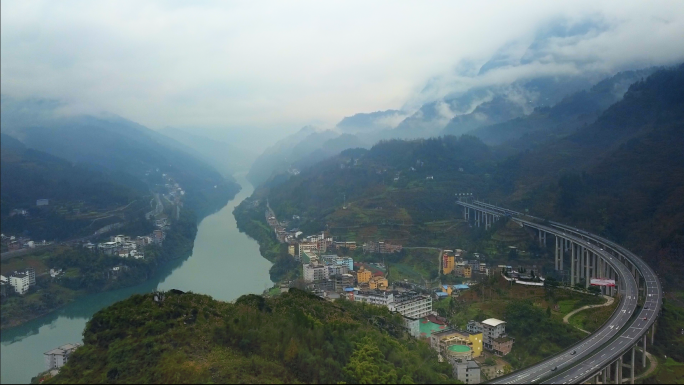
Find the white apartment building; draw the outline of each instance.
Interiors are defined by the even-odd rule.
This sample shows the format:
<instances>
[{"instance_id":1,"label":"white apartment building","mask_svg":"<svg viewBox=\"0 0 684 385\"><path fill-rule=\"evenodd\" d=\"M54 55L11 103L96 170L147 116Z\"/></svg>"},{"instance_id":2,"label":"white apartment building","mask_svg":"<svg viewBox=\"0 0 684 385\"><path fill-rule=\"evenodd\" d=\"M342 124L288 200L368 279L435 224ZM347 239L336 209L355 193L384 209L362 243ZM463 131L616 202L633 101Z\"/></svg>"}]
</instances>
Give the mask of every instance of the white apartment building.
<instances>
[{"instance_id":1,"label":"white apartment building","mask_svg":"<svg viewBox=\"0 0 684 385\"><path fill-rule=\"evenodd\" d=\"M328 271L329 273L327 266L314 264L303 264L303 277L306 282L311 282L324 280L329 278Z\"/></svg>"},{"instance_id":2,"label":"white apartment building","mask_svg":"<svg viewBox=\"0 0 684 385\"><path fill-rule=\"evenodd\" d=\"M370 304L389 307L390 304L394 302L394 295L392 292L388 292L379 290L374 290L370 291L359 291L354 294L354 301L357 302L369 303Z\"/></svg>"},{"instance_id":3,"label":"white apartment building","mask_svg":"<svg viewBox=\"0 0 684 385\"><path fill-rule=\"evenodd\" d=\"M507 337L505 329L506 323L505 321L499 320L494 318L490 318L481 322L477 322L473 320L469 321L467 325L467 331L471 333L483 333L483 347L489 350L493 350L493 340L495 339Z\"/></svg>"},{"instance_id":4,"label":"white apartment building","mask_svg":"<svg viewBox=\"0 0 684 385\"><path fill-rule=\"evenodd\" d=\"M428 296L425 296L414 293L408 293L400 295L394 297L394 301L388 306L390 310L398 312L406 317L415 318L422 318L432 313L432 298Z\"/></svg>"},{"instance_id":5,"label":"white apartment building","mask_svg":"<svg viewBox=\"0 0 684 385\"><path fill-rule=\"evenodd\" d=\"M28 291L30 284L30 279L28 274L24 273L15 273L9 277L9 283L15 290L18 294L22 295Z\"/></svg>"},{"instance_id":6,"label":"white apartment building","mask_svg":"<svg viewBox=\"0 0 684 385\"><path fill-rule=\"evenodd\" d=\"M359 291L354 294L354 301L361 302L382 306L386 306L391 311L401 313L404 317L415 318L420 318L428 315L432 313L432 300L429 296L425 296L414 293L404 293L400 294L395 292L388 292L380 290L373 290L369 291Z\"/></svg>"},{"instance_id":7,"label":"white apartment building","mask_svg":"<svg viewBox=\"0 0 684 385\"><path fill-rule=\"evenodd\" d=\"M75 343L77 344L66 344L61 346L57 348L44 353L45 362L48 370L57 369L62 367L67 362L69 357L81 344Z\"/></svg>"}]
</instances>

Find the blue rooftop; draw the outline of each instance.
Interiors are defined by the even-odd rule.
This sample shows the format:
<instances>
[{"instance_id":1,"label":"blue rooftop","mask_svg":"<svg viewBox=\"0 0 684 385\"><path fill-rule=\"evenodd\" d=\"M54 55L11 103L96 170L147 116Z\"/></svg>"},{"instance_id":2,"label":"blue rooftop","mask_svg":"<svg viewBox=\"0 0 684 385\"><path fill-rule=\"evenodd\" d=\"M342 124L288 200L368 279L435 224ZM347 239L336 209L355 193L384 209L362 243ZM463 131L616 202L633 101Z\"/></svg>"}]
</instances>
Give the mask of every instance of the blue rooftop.
<instances>
[{"instance_id":1,"label":"blue rooftop","mask_svg":"<svg viewBox=\"0 0 684 385\"><path fill-rule=\"evenodd\" d=\"M439 297L444 297L448 296L448 294L444 292L438 292L435 294Z\"/></svg>"},{"instance_id":2,"label":"blue rooftop","mask_svg":"<svg viewBox=\"0 0 684 385\"><path fill-rule=\"evenodd\" d=\"M469 286L465 284L461 284L457 285L453 285L455 286L452 288L459 290L469 289Z\"/></svg>"},{"instance_id":3,"label":"blue rooftop","mask_svg":"<svg viewBox=\"0 0 684 385\"><path fill-rule=\"evenodd\" d=\"M345 290L343 291L350 292L354 291L354 288L350 287L348 287L343 289Z\"/></svg>"}]
</instances>

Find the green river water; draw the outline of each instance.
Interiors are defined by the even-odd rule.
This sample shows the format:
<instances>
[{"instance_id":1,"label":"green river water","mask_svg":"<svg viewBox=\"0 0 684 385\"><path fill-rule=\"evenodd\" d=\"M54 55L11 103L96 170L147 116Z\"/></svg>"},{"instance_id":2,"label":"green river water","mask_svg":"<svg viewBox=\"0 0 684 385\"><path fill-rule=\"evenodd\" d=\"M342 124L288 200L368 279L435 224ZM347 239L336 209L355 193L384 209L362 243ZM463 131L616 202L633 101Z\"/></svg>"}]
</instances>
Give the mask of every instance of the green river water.
<instances>
[{"instance_id":1,"label":"green river water","mask_svg":"<svg viewBox=\"0 0 684 385\"><path fill-rule=\"evenodd\" d=\"M17 327L2 331L0 350L0 383L29 383L32 377L45 370L43 353L65 343L81 342L83 328L92 315L102 308L136 293L146 293L157 289L162 290L176 289L210 295L216 299L230 301L244 294L252 293L259 294L272 285L268 273L271 263L260 256L258 243L238 230L232 211L240 202L252 194L253 188L243 175L235 175L242 188L238 195L218 212L205 218L199 226L192 255L188 258L174 261L162 267L154 278L134 287L82 297L57 311Z\"/></svg>"}]
</instances>

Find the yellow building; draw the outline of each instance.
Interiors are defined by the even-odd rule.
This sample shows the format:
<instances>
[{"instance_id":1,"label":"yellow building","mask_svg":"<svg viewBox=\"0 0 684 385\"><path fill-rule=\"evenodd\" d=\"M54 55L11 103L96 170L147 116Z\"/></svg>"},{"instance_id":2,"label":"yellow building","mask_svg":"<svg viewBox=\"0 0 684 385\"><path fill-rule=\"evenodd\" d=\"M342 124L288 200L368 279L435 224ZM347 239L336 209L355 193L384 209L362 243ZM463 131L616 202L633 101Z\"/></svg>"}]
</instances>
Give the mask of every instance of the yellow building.
<instances>
[{"instance_id":1,"label":"yellow building","mask_svg":"<svg viewBox=\"0 0 684 385\"><path fill-rule=\"evenodd\" d=\"M388 280L384 277L380 276L376 276L369 279L369 287L372 291L374 289L383 290L387 290L388 286Z\"/></svg>"},{"instance_id":2,"label":"yellow building","mask_svg":"<svg viewBox=\"0 0 684 385\"><path fill-rule=\"evenodd\" d=\"M464 274L463 272L465 278L471 278L472 276L472 269L470 265L466 265L463 270Z\"/></svg>"},{"instance_id":3,"label":"yellow building","mask_svg":"<svg viewBox=\"0 0 684 385\"><path fill-rule=\"evenodd\" d=\"M454 256L452 255L444 254L443 257L443 274L449 274L453 271L455 263Z\"/></svg>"},{"instance_id":4,"label":"yellow building","mask_svg":"<svg viewBox=\"0 0 684 385\"><path fill-rule=\"evenodd\" d=\"M442 292L444 292L451 296L453 289L454 288L450 285L442 285Z\"/></svg>"},{"instance_id":5,"label":"yellow building","mask_svg":"<svg viewBox=\"0 0 684 385\"><path fill-rule=\"evenodd\" d=\"M479 357L482 353L483 349L483 333L478 333L472 334L465 331L451 330L446 330L444 331L436 332L432 334L430 343L432 348L441 353L445 351L449 346L456 345L461 345L466 346L472 349L472 357L475 358Z\"/></svg>"},{"instance_id":6,"label":"yellow building","mask_svg":"<svg viewBox=\"0 0 684 385\"><path fill-rule=\"evenodd\" d=\"M368 270L361 266L357 273L357 281L359 284L369 282L372 276L372 273Z\"/></svg>"},{"instance_id":7,"label":"yellow building","mask_svg":"<svg viewBox=\"0 0 684 385\"><path fill-rule=\"evenodd\" d=\"M288 254L294 257L296 256L295 244L291 244L289 245L288 246Z\"/></svg>"}]
</instances>

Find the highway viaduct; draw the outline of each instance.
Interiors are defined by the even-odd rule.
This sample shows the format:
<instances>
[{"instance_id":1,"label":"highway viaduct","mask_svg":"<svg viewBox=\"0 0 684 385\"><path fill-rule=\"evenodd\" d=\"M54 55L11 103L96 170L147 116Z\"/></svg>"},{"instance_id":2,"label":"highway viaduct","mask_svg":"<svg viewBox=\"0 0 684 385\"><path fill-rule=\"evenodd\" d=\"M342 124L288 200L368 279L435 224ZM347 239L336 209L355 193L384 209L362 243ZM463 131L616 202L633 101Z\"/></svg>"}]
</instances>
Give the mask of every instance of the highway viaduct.
<instances>
[{"instance_id":1,"label":"highway viaduct","mask_svg":"<svg viewBox=\"0 0 684 385\"><path fill-rule=\"evenodd\" d=\"M560 272L569 266L571 286L584 280L587 288L592 278L608 278L616 281L616 287L601 287L602 293L613 296L619 295L619 305L611 317L601 328L568 349L531 366L489 382L499 384L536 383L562 384L590 382L599 383L634 383L635 358L637 345L642 345L645 353L647 345L647 336L650 332L652 345L655 332L655 323L662 306L662 289L657 276L643 260L623 247L597 235L569 226L535 217L481 202L460 200L456 203L464 208L464 217L468 221L488 229L502 217L508 217L515 222L536 232L541 245L546 245L548 236L555 238L554 268ZM629 369L629 376L623 378L624 367ZM645 367L645 354L642 354L641 365ZM628 353L630 363L623 362Z\"/></svg>"}]
</instances>

